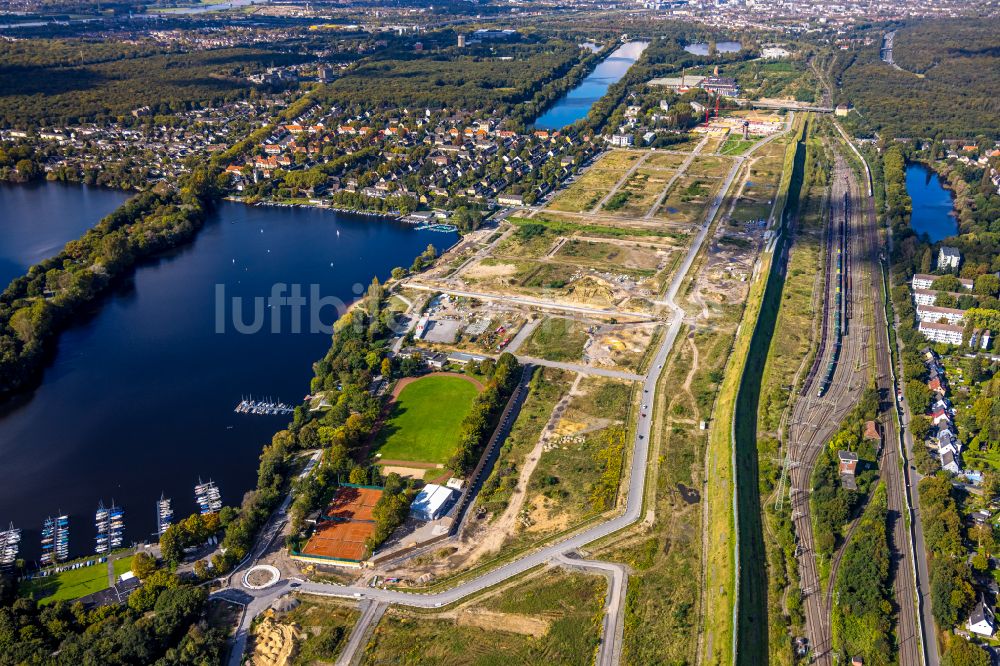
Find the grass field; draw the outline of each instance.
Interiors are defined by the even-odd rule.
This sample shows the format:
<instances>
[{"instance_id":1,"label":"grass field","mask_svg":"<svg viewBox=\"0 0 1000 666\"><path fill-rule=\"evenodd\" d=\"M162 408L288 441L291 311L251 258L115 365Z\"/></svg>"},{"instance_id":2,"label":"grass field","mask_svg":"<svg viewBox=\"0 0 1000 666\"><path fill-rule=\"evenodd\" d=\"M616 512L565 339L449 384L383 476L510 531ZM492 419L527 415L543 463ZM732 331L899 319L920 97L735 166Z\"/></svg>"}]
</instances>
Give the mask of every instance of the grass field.
<instances>
[{"instance_id":1,"label":"grass field","mask_svg":"<svg viewBox=\"0 0 1000 666\"><path fill-rule=\"evenodd\" d=\"M53 576L22 582L20 588L20 594L25 595L30 595L44 604L51 603L61 600L71 600L97 592L108 587L107 565L103 563L63 572Z\"/></svg>"},{"instance_id":2,"label":"grass field","mask_svg":"<svg viewBox=\"0 0 1000 666\"><path fill-rule=\"evenodd\" d=\"M509 435L502 444L500 455L476 500L478 505L482 506L495 515L501 513L506 507L517 482L524 459L537 441L555 406L564 393L568 391L572 380L570 372L548 367L541 367L536 370L531 382L529 394Z\"/></svg>"},{"instance_id":3,"label":"grass field","mask_svg":"<svg viewBox=\"0 0 1000 666\"><path fill-rule=\"evenodd\" d=\"M116 577L120 576L124 573L131 570L133 556L130 556L118 559L113 562L114 573Z\"/></svg>"},{"instance_id":4,"label":"grass field","mask_svg":"<svg viewBox=\"0 0 1000 666\"><path fill-rule=\"evenodd\" d=\"M653 153L644 163L643 168L656 168L671 171L675 170L681 166L686 159L685 155L666 153Z\"/></svg>"},{"instance_id":5,"label":"grass field","mask_svg":"<svg viewBox=\"0 0 1000 666\"><path fill-rule=\"evenodd\" d=\"M638 169L628 180L619 192L628 194L627 200L616 210L616 214L628 217L641 217L650 209L664 189L671 176L671 172L655 168L648 169L643 166ZM606 205L604 210L611 211L610 207Z\"/></svg>"},{"instance_id":6,"label":"grass field","mask_svg":"<svg viewBox=\"0 0 1000 666\"><path fill-rule=\"evenodd\" d=\"M461 424L478 392L477 387L466 378L444 375L431 375L419 379L405 386L392 404L388 418L378 435L375 449L382 459L445 463L450 459L457 445Z\"/></svg>"},{"instance_id":7,"label":"grass field","mask_svg":"<svg viewBox=\"0 0 1000 666\"><path fill-rule=\"evenodd\" d=\"M544 256L550 249L558 237L557 233L549 229L538 232L536 227L528 227L533 230L530 235L519 230L499 245L493 253L494 256L513 257L528 259L535 259Z\"/></svg>"},{"instance_id":8,"label":"grass field","mask_svg":"<svg viewBox=\"0 0 1000 666\"><path fill-rule=\"evenodd\" d=\"M558 211L581 212L590 210L607 194L621 178L641 157L641 153L622 151L613 151L604 155L571 185L555 197L549 208Z\"/></svg>"},{"instance_id":9,"label":"grass field","mask_svg":"<svg viewBox=\"0 0 1000 666\"><path fill-rule=\"evenodd\" d=\"M604 269L611 267L615 269L627 268L654 274L661 261L661 255L657 254L657 248L653 246L644 247L636 245L632 246L621 244L572 239L563 244L555 256L561 260Z\"/></svg>"},{"instance_id":10,"label":"grass field","mask_svg":"<svg viewBox=\"0 0 1000 666\"><path fill-rule=\"evenodd\" d=\"M735 156L744 154L756 141L756 139L751 139L745 140L738 136L731 135L722 146L719 150L719 154Z\"/></svg>"},{"instance_id":11,"label":"grass field","mask_svg":"<svg viewBox=\"0 0 1000 666\"><path fill-rule=\"evenodd\" d=\"M698 155L692 162L688 169L686 170L685 175L690 176L712 178L720 178L724 177L731 167L733 162L730 158L708 155Z\"/></svg>"},{"instance_id":12,"label":"grass field","mask_svg":"<svg viewBox=\"0 0 1000 666\"><path fill-rule=\"evenodd\" d=\"M577 321L561 318L550 317L545 319L526 342L523 349L523 353L548 360L557 361L577 361L581 358L587 338L586 326Z\"/></svg>"},{"instance_id":13,"label":"grass field","mask_svg":"<svg viewBox=\"0 0 1000 666\"><path fill-rule=\"evenodd\" d=\"M514 586L472 608L469 613L456 619L426 619L410 615L404 611L390 610L376 629L362 661L366 664L413 664L446 666L506 666L514 664L557 664L561 666L584 666L592 664L599 640L606 584L603 577L553 571L520 585ZM523 616L541 619L549 625L547 631L539 637L517 632L524 630L516 626ZM489 628L471 625L463 618L474 617L477 611L496 614Z\"/></svg>"},{"instance_id":14,"label":"grass field","mask_svg":"<svg viewBox=\"0 0 1000 666\"><path fill-rule=\"evenodd\" d=\"M686 175L677 179L671 187L662 207L658 209L656 217L677 221L692 223L702 220L711 198L722 184L720 179L709 179Z\"/></svg>"}]
</instances>

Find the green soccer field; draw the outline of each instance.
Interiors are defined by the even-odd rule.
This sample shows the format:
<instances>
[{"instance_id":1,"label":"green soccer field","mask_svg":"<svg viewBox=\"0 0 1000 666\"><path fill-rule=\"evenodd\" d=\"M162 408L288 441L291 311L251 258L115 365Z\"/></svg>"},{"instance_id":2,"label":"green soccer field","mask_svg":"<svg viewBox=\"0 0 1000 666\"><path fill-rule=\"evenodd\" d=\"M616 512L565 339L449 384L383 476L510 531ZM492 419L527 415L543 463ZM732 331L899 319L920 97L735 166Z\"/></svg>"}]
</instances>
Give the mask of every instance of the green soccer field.
<instances>
[{"instance_id":1,"label":"green soccer field","mask_svg":"<svg viewBox=\"0 0 1000 666\"><path fill-rule=\"evenodd\" d=\"M430 375L405 386L392 404L388 418L379 433L375 448L382 460L396 460L433 463L446 463L454 453L458 440L462 422L468 413L472 403L478 392L476 385L463 377Z\"/></svg>"}]
</instances>

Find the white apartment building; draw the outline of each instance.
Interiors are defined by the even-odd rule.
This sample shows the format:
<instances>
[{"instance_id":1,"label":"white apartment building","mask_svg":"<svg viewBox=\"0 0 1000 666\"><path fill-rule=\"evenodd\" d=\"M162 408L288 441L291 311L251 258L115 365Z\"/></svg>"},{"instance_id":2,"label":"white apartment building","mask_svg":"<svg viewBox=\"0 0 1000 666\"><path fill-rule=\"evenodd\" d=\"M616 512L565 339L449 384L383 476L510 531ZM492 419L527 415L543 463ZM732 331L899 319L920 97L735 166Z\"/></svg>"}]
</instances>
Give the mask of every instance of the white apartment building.
<instances>
[{"instance_id":1,"label":"white apartment building","mask_svg":"<svg viewBox=\"0 0 1000 666\"><path fill-rule=\"evenodd\" d=\"M928 274L921 274L919 273L914 275L911 281L911 285L913 289L923 289L928 290L936 279L943 276ZM973 280L964 278L957 278L963 288L971 291L974 285Z\"/></svg>"},{"instance_id":2,"label":"white apartment building","mask_svg":"<svg viewBox=\"0 0 1000 666\"><path fill-rule=\"evenodd\" d=\"M963 322L965 311L960 309L940 307L931 305L918 305L916 311L918 320L922 322L939 322L942 318L949 324L955 325Z\"/></svg>"},{"instance_id":3,"label":"white apartment building","mask_svg":"<svg viewBox=\"0 0 1000 666\"><path fill-rule=\"evenodd\" d=\"M941 342L949 344L958 345L962 344L963 327L955 325L921 321L918 327L918 331L927 339L936 342Z\"/></svg>"}]
</instances>

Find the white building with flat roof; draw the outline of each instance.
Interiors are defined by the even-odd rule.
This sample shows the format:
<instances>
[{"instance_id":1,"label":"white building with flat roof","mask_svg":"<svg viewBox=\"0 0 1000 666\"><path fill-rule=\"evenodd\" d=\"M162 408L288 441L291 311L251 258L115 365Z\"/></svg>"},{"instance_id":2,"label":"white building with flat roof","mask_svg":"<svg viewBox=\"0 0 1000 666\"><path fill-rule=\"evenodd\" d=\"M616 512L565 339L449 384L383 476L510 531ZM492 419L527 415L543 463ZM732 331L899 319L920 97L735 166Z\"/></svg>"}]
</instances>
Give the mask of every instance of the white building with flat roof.
<instances>
[{"instance_id":1,"label":"white building with flat roof","mask_svg":"<svg viewBox=\"0 0 1000 666\"><path fill-rule=\"evenodd\" d=\"M943 276L928 274L921 274L919 273L914 275L911 281L911 285L913 289L930 289L933 282ZM963 288L971 291L974 285L973 280L965 278L957 278Z\"/></svg>"},{"instance_id":2,"label":"white building with flat roof","mask_svg":"<svg viewBox=\"0 0 1000 666\"><path fill-rule=\"evenodd\" d=\"M634 136L631 134L614 134L610 137L609 142L612 146L626 148L634 145Z\"/></svg>"},{"instance_id":3,"label":"white building with flat roof","mask_svg":"<svg viewBox=\"0 0 1000 666\"><path fill-rule=\"evenodd\" d=\"M453 503L456 493L450 488L436 484L428 484L420 491L411 504L410 511L411 515L419 520L428 521L436 520L445 515Z\"/></svg>"},{"instance_id":4,"label":"white building with flat roof","mask_svg":"<svg viewBox=\"0 0 1000 666\"><path fill-rule=\"evenodd\" d=\"M949 344L958 345L962 344L962 339L964 328L960 326L930 322L921 321L918 327L918 331L927 339L936 342L941 342Z\"/></svg>"},{"instance_id":5,"label":"white building with flat roof","mask_svg":"<svg viewBox=\"0 0 1000 666\"><path fill-rule=\"evenodd\" d=\"M943 319L949 324L955 325L963 322L965 311L960 309L942 307L930 305L918 305L916 309L917 319L922 322L938 322Z\"/></svg>"}]
</instances>

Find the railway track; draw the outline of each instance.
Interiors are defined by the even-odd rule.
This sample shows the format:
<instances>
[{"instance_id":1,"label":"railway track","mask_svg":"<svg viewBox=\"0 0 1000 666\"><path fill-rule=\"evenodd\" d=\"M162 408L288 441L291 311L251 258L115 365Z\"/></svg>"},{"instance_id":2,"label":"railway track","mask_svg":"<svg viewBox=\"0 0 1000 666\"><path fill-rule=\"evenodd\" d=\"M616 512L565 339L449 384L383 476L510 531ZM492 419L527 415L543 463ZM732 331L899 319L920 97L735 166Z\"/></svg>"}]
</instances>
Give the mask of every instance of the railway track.
<instances>
[{"instance_id":1,"label":"railway track","mask_svg":"<svg viewBox=\"0 0 1000 666\"><path fill-rule=\"evenodd\" d=\"M816 663L832 664L830 618L820 579L820 563L815 552L809 501L812 472L822 448L838 428L839 424L856 402L866 383L869 327L859 322L848 323L849 316L843 316L839 357L833 365L828 388L819 395L824 376L815 370L805 383L804 396L796 402L789 428L790 489L793 521L798 539L798 559L806 618L806 628ZM863 256L860 245L863 241L859 218L852 206L850 170L838 154L835 166L831 200L831 243L827 244L826 263L828 270L836 265L837 248L842 248L843 281L837 281L835 271L824 280L823 333L816 358L817 368L830 367L838 337L831 312L842 306L844 315L863 311L865 299L872 298L866 280L847 279L867 267L857 264L854 258ZM854 290L853 285L862 285L862 289ZM837 284L844 292L838 295Z\"/></svg>"},{"instance_id":2,"label":"railway track","mask_svg":"<svg viewBox=\"0 0 1000 666\"><path fill-rule=\"evenodd\" d=\"M897 428L896 414L897 406L885 309L882 305L882 287L881 254L876 221L872 209L862 205L866 241L867 259L871 266L871 290L875 294L874 307L876 383L880 396L880 416L884 445L880 473L886 485L888 505L889 537L892 560L891 570L897 609L897 633L900 665L915 666L924 664L924 649L921 643L921 628L917 619L916 581L913 546L909 524L914 518L909 505L908 491L904 476L900 434Z\"/></svg>"},{"instance_id":3,"label":"railway track","mask_svg":"<svg viewBox=\"0 0 1000 666\"><path fill-rule=\"evenodd\" d=\"M924 663L916 616L912 545L907 524L908 509L905 484L900 466L899 437L892 411L895 400L884 308L880 307L882 291L877 227L868 207L860 205L863 195L855 177L838 154L831 201L842 202L831 209L833 220L844 219L844 323L841 356L834 369L828 391L820 399L817 386L824 377L815 372L806 383L804 396L796 403L790 429L790 457L794 466L791 483L793 518L799 542L799 567L805 607L807 632L817 664L833 664L831 627L832 589L844 551L856 531L857 521L851 524L842 544L831 557L825 595L820 584L820 561L815 552L809 501L812 472L821 451L859 397L869 378L869 344L874 344L875 360L874 377L881 399L879 420L885 443L879 461L880 473L887 489L893 587L896 604L900 664L918 666ZM817 357L818 369L832 357L835 328L829 323L831 309L836 305L836 280L825 280L824 337ZM874 303L872 322L855 320L856 313L864 313L866 303ZM836 243L828 243L827 266L836 252Z\"/></svg>"}]
</instances>

